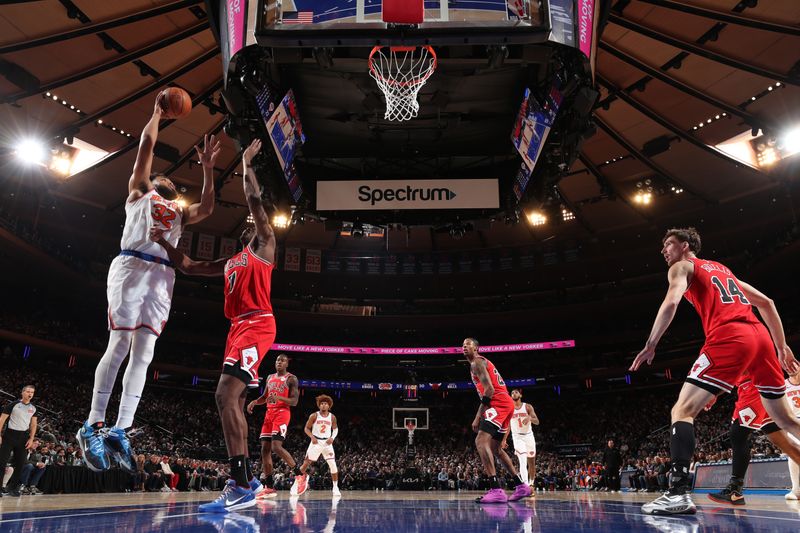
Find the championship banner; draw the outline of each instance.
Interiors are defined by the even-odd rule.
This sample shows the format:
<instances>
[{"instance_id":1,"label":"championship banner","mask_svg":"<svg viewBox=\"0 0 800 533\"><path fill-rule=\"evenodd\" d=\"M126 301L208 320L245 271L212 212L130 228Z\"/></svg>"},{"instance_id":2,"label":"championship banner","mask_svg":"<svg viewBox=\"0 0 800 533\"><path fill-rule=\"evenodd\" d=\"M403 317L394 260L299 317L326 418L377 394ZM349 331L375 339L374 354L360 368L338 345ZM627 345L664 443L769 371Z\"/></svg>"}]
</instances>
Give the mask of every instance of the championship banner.
<instances>
[{"instance_id":1,"label":"championship banner","mask_svg":"<svg viewBox=\"0 0 800 533\"><path fill-rule=\"evenodd\" d=\"M221 238L220 249L219 257L230 257L236 254L237 248L237 240L230 238L225 237Z\"/></svg>"},{"instance_id":2,"label":"championship banner","mask_svg":"<svg viewBox=\"0 0 800 533\"><path fill-rule=\"evenodd\" d=\"M359 347L337 346L301 345L294 344L276 343L270 349L274 351L284 351L310 353L361 354L388 355L424 355L447 354L463 354L462 346L452 347ZM575 348L575 340L561 340L557 341L537 342L517 344L480 346L481 353L499 353L570 348Z\"/></svg>"},{"instance_id":3,"label":"championship banner","mask_svg":"<svg viewBox=\"0 0 800 533\"><path fill-rule=\"evenodd\" d=\"M198 240L196 252L196 257L200 259L211 260L215 258L214 254L215 236L201 233L198 236Z\"/></svg>"},{"instance_id":4,"label":"championship banner","mask_svg":"<svg viewBox=\"0 0 800 533\"><path fill-rule=\"evenodd\" d=\"M193 237L194 233L191 231L183 230L179 241L176 249L181 252L185 255L191 255L191 249Z\"/></svg>"},{"instance_id":5,"label":"championship banner","mask_svg":"<svg viewBox=\"0 0 800 533\"><path fill-rule=\"evenodd\" d=\"M499 209L499 188L497 179L433 179L431 180L385 180L317 181L317 209L323 211L440 209Z\"/></svg>"},{"instance_id":6,"label":"championship banner","mask_svg":"<svg viewBox=\"0 0 800 533\"><path fill-rule=\"evenodd\" d=\"M301 253L300 248L285 248L284 269L286 271L300 271L300 263Z\"/></svg>"},{"instance_id":7,"label":"championship banner","mask_svg":"<svg viewBox=\"0 0 800 533\"><path fill-rule=\"evenodd\" d=\"M321 269L321 250L317 249L307 249L306 252L305 271L313 273L320 273Z\"/></svg>"}]
</instances>

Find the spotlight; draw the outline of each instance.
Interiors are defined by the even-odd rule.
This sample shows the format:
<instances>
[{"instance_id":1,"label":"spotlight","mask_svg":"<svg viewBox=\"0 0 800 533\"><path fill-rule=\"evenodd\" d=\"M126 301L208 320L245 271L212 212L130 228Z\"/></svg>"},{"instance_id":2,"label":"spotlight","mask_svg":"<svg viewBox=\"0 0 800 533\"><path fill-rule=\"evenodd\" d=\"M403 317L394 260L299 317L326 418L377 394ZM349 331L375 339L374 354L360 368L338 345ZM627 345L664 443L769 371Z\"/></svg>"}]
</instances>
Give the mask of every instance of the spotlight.
<instances>
[{"instance_id":1,"label":"spotlight","mask_svg":"<svg viewBox=\"0 0 800 533\"><path fill-rule=\"evenodd\" d=\"M564 206L561 207L562 221L565 221L563 222L574 220L575 218L575 214Z\"/></svg>"},{"instance_id":2,"label":"spotlight","mask_svg":"<svg viewBox=\"0 0 800 533\"><path fill-rule=\"evenodd\" d=\"M26 164L30 165L43 163L47 153L45 146L40 141L32 139L24 139L16 146L15 153L19 159Z\"/></svg>"},{"instance_id":3,"label":"spotlight","mask_svg":"<svg viewBox=\"0 0 800 533\"><path fill-rule=\"evenodd\" d=\"M248 214L247 218L246 219L246 224L250 225L254 225L254 218L252 214Z\"/></svg>"},{"instance_id":4,"label":"spotlight","mask_svg":"<svg viewBox=\"0 0 800 533\"><path fill-rule=\"evenodd\" d=\"M541 212L537 211L532 211L527 214L528 221L533 227L545 225L547 221L547 217Z\"/></svg>"},{"instance_id":5,"label":"spotlight","mask_svg":"<svg viewBox=\"0 0 800 533\"><path fill-rule=\"evenodd\" d=\"M787 155L791 155L795 153L800 152L800 126L788 131L783 135L781 140L783 146L783 150Z\"/></svg>"},{"instance_id":6,"label":"spotlight","mask_svg":"<svg viewBox=\"0 0 800 533\"><path fill-rule=\"evenodd\" d=\"M181 197L177 199L176 202L181 208L186 208L188 204L187 201L183 198Z\"/></svg>"},{"instance_id":7,"label":"spotlight","mask_svg":"<svg viewBox=\"0 0 800 533\"><path fill-rule=\"evenodd\" d=\"M634 197L634 201L639 204L645 205L649 205L652 201L653 197L651 193L647 192L638 192Z\"/></svg>"},{"instance_id":8,"label":"spotlight","mask_svg":"<svg viewBox=\"0 0 800 533\"><path fill-rule=\"evenodd\" d=\"M279 213L274 215L272 220L272 224L275 228L282 229L288 227L289 223L289 217L281 213Z\"/></svg>"}]
</instances>

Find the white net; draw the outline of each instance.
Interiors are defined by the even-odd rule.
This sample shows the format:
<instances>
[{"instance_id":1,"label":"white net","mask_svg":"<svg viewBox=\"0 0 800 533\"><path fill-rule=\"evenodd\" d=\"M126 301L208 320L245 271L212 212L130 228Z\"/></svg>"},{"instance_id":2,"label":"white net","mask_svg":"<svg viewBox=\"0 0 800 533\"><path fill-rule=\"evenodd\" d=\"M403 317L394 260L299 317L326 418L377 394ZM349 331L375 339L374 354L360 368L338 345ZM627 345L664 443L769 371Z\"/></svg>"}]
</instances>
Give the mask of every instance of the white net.
<instances>
[{"instance_id":1,"label":"white net","mask_svg":"<svg viewBox=\"0 0 800 533\"><path fill-rule=\"evenodd\" d=\"M419 111L419 104L417 100L418 93L435 70L437 62L436 54L431 46L410 47L385 47L375 46L369 56L370 74L376 81L379 87L384 94L386 102L385 120L404 121L416 117Z\"/></svg>"}]
</instances>

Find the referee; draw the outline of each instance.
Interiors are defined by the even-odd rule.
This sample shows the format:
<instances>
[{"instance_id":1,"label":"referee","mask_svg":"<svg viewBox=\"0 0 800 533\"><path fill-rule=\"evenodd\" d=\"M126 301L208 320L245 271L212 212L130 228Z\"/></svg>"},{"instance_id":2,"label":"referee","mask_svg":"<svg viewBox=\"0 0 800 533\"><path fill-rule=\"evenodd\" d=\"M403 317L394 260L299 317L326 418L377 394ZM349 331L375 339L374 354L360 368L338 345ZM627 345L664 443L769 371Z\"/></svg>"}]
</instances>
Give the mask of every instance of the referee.
<instances>
[{"instance_id":1,"label":"referee","mask_svg":"<svg viewBox=\"0 0 800 533\"><path fill-rule=\"evenodd\" d=\"M0 472L4 469L13 451L14 456L13 473L6 486L8 495L16 497L20 496L19 485L21 471L27 457L26 449L32 449L34 439L37 429L36 407L31 403L35 389L33 385L26 385L22 390L21 399L5 406L0 415ZM9 421L7 429L3 430L7 418Z\"/></svg>"}]
</instances>

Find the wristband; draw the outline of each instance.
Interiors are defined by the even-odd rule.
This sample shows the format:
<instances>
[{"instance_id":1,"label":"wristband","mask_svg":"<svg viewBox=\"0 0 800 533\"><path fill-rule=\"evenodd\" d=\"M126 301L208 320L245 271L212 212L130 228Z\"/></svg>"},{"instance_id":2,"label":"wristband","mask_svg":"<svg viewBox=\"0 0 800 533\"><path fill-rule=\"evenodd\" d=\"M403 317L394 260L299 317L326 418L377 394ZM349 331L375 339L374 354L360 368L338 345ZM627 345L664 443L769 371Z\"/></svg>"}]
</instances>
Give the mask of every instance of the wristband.
<instances>
[{"instance_id":1,"label":"wristband","mask_svg":"<svg viewBox=\"0 0 800 533\"><path fill-rule=\"evenodd\" d=\"M491 406L491 397L485 395L481 397L481 403L486 406L489 407Z\"/></svg>"}]
</instances>

